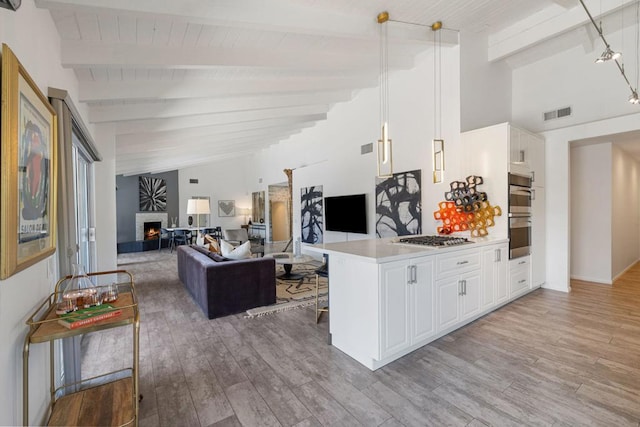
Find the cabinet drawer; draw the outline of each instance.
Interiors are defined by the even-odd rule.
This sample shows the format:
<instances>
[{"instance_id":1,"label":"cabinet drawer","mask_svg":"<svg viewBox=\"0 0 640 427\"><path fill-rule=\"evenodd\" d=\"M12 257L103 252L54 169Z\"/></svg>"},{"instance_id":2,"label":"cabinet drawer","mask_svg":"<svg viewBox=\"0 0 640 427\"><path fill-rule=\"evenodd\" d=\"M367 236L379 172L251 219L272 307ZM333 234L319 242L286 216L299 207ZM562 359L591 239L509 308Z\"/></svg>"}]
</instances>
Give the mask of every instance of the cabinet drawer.
<instances>
[{"instance_id":1,"label":"cabinet drawer","mask_svg":"<svg viewBox=\"0 0 640 427\"><path fill-rule=\"evenodd\" d=\"M511 294L513 298L513 296L530 288L530 277L528 269L517 269L511 272L510 277Z\"/></svg>"},{"instance_id":2,"label":"cabinet drawer","mask_svg":"<svg viewBox=\"0 0 640 427\"><path fill-rule=\"evenodd\" d=\"M480 251L476 250L467 250L463 251L440 255L438 255L436 263L436 277L439 279L453 274L457 274L468 271L480 268Z\"/></svg>"},{"instance_id":3,"label":"cabinet drawer","mask_svg":"<svg viewBox=\"0 0 640 427\"><path fill-rule=\"evenodd\" d=\"M509 267L510 271L514 271L518 269L522 269L524 270L529 269L530 261L530 256L524 256L519 258L511 259L509 262Z\"/></svg>"}]
</instances>

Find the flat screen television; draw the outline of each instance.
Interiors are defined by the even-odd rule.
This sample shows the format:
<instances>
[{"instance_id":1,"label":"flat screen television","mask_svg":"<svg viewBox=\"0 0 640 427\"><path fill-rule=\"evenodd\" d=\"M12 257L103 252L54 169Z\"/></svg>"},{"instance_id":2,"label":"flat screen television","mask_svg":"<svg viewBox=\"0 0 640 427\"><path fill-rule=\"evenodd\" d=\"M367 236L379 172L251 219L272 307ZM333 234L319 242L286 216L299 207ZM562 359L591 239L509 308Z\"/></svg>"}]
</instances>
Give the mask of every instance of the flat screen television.
<instances>
[{"instance_id":1,"label":"flat screen television","mask_svg":"<svg viewBox=\"0 0 640 427\"><path fill-rule=\"evenodd\" d=\"M324 197L325 229L328 231L337 231L342 232L366 234L367 230L366 197L365 193L364 194L350 195L330 197Z\"/></svg>"}]
</instances>

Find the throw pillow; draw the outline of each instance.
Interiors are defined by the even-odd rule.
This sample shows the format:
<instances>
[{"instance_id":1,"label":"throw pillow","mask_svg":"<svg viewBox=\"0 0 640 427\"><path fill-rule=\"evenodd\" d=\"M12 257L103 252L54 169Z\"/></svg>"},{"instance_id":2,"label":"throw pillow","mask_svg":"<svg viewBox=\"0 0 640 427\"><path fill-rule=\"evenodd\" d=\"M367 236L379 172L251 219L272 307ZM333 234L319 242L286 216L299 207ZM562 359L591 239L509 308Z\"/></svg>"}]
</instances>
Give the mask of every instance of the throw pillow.
<instances>
[{"instance_id":1,"label":"throw pillow","mask_svg":"<svg viewBox=\"0 0 640 427\"><path fill-rule=\"evenodd\" d=\"M220 254L221 252L220 247L216 239L211 236L207 234L204 237L204 241L209 244L209 251L215 253Z\"/></svg>"},{"instance_id":2,"label":"throw pillow","mask_svg":"<svg viewBox=\"0 0 640 427\"><path fill-rule=\"evenodd\" d=\"M251 258L251 248L250 241L248 241L236 247L235 247L230 243L224 240L221 240L221 252L224 257L237 260L242 259L246 259Z\"/></svg>"}]
</instances>

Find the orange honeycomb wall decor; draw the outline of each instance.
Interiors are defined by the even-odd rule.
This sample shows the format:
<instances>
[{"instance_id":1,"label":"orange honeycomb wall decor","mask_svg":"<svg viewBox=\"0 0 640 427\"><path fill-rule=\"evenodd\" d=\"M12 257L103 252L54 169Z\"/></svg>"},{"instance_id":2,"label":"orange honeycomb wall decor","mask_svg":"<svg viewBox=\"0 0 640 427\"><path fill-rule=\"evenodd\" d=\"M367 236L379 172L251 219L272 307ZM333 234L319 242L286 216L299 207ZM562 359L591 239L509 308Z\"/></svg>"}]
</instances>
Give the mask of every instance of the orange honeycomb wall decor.
<instances>
[{"instance_id":1,"label":"orange honeycomb wall decor","mask_svg":"<svg viewBox=\"0 0 640 427\"><path fill-rule=\"evenodd\" d=\"M502 216L502 209L498 206L492 206L488 200L487 194L478 190L477 187L483 183L483 177L471 175L464 181L454 181L450 183L450 191L445 193L445 200L438 203L439 210L434 212L434 219L442 221L442 225L437 227L438 234L450 234L454 232L470 231L472 237L483 237L489 234L487 228L495 225L495 216Z\"/></svg>"}]
</instances>

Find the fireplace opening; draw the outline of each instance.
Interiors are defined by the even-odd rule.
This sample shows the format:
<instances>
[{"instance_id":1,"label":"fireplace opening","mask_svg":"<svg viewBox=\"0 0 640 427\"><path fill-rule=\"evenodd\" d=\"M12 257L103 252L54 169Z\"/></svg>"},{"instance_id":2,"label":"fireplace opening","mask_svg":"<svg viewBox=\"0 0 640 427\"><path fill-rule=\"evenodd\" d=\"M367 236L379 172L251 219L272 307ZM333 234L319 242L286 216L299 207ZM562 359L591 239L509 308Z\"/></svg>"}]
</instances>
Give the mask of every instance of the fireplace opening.
<instances>
[{"instance_id":1,"label":"fireplace opening","mask_svg":"<svg viewBox=\"0 0 640 427\"><path fill-rule=\"evenodd\" d=\"M158 239L160 234L161 222L159 221L153 221L149 222L144 222L144 240L149 240Z\"/></svg>"}]
</instances>

